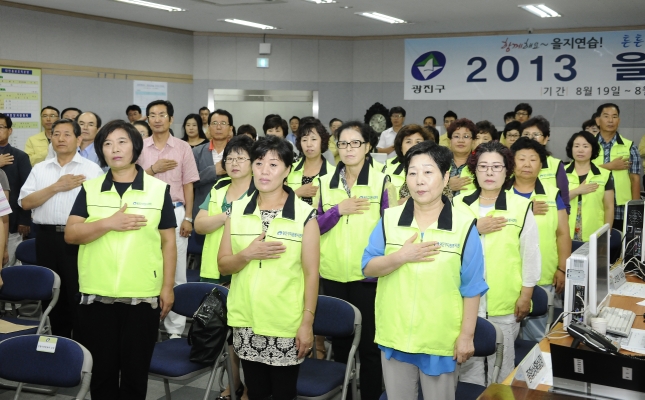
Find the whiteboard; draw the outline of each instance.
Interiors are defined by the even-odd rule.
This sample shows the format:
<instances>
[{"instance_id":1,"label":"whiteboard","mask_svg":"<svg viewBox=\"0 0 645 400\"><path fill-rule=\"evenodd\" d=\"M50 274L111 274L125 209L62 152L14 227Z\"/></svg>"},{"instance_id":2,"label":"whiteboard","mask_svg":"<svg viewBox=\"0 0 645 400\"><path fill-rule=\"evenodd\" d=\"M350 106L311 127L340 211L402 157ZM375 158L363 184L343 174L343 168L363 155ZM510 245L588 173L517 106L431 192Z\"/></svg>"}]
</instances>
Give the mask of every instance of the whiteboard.
<instances>
[{"instance_id":1,"label":"whiteboard","mask_svg":"<svg viewBox=\"0 0 645 400\"><path fill-rule=\"evenodd\" d=\"M42 80L41 70L37 69L0 66L0 112L8 115L12 119L13 127L13 131L8 144L23 151L28 138L33 135L41 132L41 122L40 115L42 104Z\"/></svg>"}]
</instances>

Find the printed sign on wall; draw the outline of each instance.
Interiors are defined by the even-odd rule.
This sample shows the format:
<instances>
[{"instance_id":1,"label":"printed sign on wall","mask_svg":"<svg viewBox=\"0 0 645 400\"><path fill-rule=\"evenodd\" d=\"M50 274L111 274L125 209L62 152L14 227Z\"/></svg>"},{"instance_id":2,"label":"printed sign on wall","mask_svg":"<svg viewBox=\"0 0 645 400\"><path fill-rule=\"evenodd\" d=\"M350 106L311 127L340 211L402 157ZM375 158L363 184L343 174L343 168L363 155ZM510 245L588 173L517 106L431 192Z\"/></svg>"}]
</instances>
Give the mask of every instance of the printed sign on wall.
<instances>
[{"instance_id":1,"label":"printed sign on wall","mask_svg":"<svg viewBox=\"0 0 645 400\"><path fill-rule=\"evenodd\" d=\"M9 142L13 147L23 150L28 137L41 132L41 121L40 117L41 105L41 70L39 69L0 66L0 113L6 114L12 119L13 129Z\"/></svg>"},{"instance_id":2,"label":"printed sign on wall","mask_svg":"<svg viewBox=\"0 0 645 400\"><path fill-rule=\"evenodd\" d=\"M409 100L489 100L600 99L608 101L622 99L645 99L645 31L600 32L560 34L536 34L426 39L405 39L405 58L404 99Z\"/></svg>"}]
</instances>

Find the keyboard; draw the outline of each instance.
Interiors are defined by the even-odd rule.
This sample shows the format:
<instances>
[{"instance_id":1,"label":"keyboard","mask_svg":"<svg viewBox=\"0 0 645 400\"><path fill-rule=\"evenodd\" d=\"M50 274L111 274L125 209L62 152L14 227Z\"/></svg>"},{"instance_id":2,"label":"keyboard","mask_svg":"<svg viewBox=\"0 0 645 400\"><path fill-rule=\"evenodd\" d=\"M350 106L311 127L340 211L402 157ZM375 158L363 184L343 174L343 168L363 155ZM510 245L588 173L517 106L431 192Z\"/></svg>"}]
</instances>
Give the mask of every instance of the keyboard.
<instances>
[{"instance_id":1,"label":"keyboard","mask_svg":"<svg viewBox=\"0 0 645 400\"><path fill-rule=\"evenodd\" d=\"M604 307L598 316L599 318L603 318L607 320L607 333L615 334L619 336L628 337L631 331L632 326L636 316L636 314L629 310L611 307Z\"/></svg>"}]
</instances>

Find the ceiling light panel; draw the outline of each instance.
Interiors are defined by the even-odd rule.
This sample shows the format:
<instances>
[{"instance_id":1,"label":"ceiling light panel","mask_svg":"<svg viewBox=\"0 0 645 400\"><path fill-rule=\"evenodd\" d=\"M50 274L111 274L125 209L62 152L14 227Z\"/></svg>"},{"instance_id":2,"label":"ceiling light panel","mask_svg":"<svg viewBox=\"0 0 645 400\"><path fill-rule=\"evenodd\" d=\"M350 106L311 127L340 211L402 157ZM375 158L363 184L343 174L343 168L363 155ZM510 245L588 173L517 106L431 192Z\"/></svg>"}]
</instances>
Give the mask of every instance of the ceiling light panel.
<instances>
[{"instance_id":1,"label":"ceiling light panel","mask_svg":"<svg viewBox=\"0 0 645 400\"><path fill-rule=\"evenodd\" d=\"M354 13L357 15L374 19L392 24L401 24L408 23L407 21L376 12L356 12L358 13Z\"/></svg>"},{"instance_id":2,"label":"ceiling light panel","mask_svg":"<svg viewBox=\"0 0 645 400\"><path fill-rule=\"evenodd\" d=\"M317 4L328 4L337 3L337 1L333 0L305 0L305 1Z\"/></svg>"},{"instance_id":3,"label":"ceiling light panel","mask_svg":"<svg viewBox=\"0 0 645 400\"><path fill-rule=\"evenodd\" d=\"M140 0L112 0L119 2L134 5L146 7L165 11L172 12L176 12L187 11L184 9L167 5L156 3Z\"/></svg>"},{"instance_id":4,"label":"ceiling light panel","mask_svg":"<svg viewBox=\"0 0 645 400\"><path fill-rule=\"evenodd\" d=\"M543 4L530 4L528 5L519 5L519 7L533 14L542 18L560 17L561 15L559 13Z\"/></svg>"},{"instance_id":5,"label":"ceiling light panel","mask_svg":"<svg viewBox=\"0 0 645 400\"><path fill-rule=\"evenodd\" d=\"M268 30L272 30L279 29L279 28L267 25L257 23L238 19L221 19L217 21L222 21L235 24L251 27L259 29Z\"/></svg>"}]
</instances>

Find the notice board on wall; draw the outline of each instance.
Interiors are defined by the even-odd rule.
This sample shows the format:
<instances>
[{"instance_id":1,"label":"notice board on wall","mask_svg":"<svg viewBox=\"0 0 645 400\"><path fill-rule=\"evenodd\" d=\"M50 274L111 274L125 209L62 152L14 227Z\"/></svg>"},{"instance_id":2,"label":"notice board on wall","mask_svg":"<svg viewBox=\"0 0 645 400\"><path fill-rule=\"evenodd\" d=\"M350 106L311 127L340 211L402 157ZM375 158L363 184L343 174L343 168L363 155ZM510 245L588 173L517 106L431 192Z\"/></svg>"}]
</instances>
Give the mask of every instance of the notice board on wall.
<instances>
[{"instance_id":1,"label":"notice board on wall","mask_svg":"<svg viewBox=\"0 0 645 400\"><path fill-rule=\"evenodd\" d=\"M42 105L42 77L40 69L0 66L0 113L6 114L12 119L13 129L9 142L14 147L23 150L28 137L41 132L41 124L40 113Z\"/></svg>"}]
</instances>

